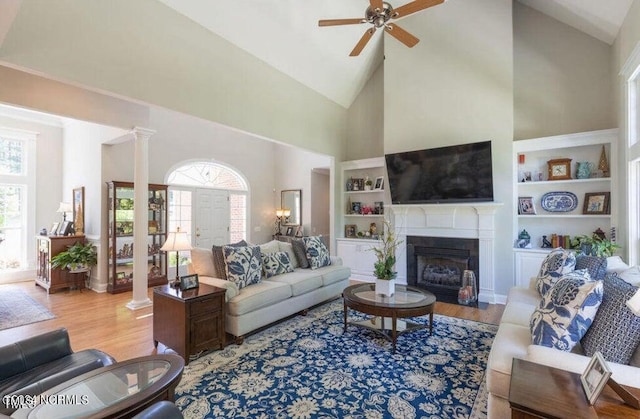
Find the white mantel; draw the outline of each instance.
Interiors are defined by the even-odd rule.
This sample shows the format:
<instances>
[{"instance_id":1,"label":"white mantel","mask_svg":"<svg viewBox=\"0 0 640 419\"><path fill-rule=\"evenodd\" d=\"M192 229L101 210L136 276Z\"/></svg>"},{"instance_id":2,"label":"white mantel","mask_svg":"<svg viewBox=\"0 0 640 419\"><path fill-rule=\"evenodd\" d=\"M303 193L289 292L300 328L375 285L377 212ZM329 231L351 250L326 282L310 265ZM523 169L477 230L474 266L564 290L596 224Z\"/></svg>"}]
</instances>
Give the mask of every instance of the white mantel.
<instances>
[{"instance_id":1,"label":"white mantel","mask_svg":"<svg viewBox=\"0 0 640 419\"><path fill-rule=\"evenodd\" d=\"M407 282L406 240L406 236L422 236L464 238L479 239L479 280L480 284L479 297L480 302L496 303L495 288L495 212L504 204L493 202L485 203L430 204L408 205L392 205L386 208L390 215L390 221L394 225L398 238L402 240L402 244L398 250L396 267L399 282Z\"/></svg>"}]
</instances>

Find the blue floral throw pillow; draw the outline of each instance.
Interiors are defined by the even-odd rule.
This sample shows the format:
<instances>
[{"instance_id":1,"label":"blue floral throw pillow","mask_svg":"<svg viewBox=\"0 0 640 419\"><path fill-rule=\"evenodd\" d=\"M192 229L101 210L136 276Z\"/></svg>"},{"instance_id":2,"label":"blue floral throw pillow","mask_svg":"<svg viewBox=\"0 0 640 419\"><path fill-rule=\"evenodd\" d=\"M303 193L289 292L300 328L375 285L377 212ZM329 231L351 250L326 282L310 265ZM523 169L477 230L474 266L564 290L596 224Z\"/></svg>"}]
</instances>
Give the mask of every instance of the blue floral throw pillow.
<instances>
[{"instance_id":1,"label":"blue floral throw pillow","mask_svg":"<svg viewBox=\"0 0 640 419\"><path fill-rule=\"evenodd\" d=\"M294 270L290 258L287 252L275 252L269 253L262 254L262 259L263 267L265 274L266 278L269 278L278 275L295 271Z\"/></svg>"},{"instance_id":2,"label":"blue floral throw pillow","mask_svg":"<svg viewBox=\"0 0 640 419\"><path fill-rule=\"evenodd\" d=\"M259 283L261 280L262 267L261 258L261 254L259 246L244 246L240 247L226 246L222 247L225 257L225 261L227 280L231 281L237 284L238 288L243 288L249 285Z\"/></svg>"},{"instance_id":3,"label":"blue floral throw pillow","mask_svg":"<svg viewBox=\"0 0 640 419\"><path fill-rule=\"evenodd\" d=\"M318 269L318 268L330 265L331 263L329 252L322 240L320 236L312 236L308 237L303 237L303 241L305 246L307 259L308 259L311 269Z\"/></svg>"},{"instance_id":4,"label":"blue floral throw pillow","mask_svg":"<svg viewBox=\"0 0 640 419\"><path fill-rule=\"evenodd\" d=\"M539 305L532 315L530 322L533 344L550 347L564 351L570 351L586 333L593 321L603 298L603 281L592 281L586 269L567 274L558 280L543 297Z\"/></svg>"},{"instance_id":5,"label":"blue floral throw pillow","mask_svg":"<svg viewBox=\"0 0 640 419\"><path fill-rule=\"evenodd\" d=\"M554 283L565 274L574 271L576 264L576 257L574 253L561 248L556 248L549 253L543 262L540 269L536 283L537 289L541 296L544 296L545 294Z\"/></svg>"}]
</instances>

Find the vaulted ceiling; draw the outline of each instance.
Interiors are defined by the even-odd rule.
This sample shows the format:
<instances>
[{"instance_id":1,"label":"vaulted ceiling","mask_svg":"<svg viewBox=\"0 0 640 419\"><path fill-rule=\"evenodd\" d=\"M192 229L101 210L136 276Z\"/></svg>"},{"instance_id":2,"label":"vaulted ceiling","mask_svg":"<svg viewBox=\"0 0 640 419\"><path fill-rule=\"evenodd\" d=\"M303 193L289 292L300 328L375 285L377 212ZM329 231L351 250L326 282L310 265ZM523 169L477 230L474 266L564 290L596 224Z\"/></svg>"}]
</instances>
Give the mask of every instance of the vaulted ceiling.
<instances>
[{"instance_id":1,"label":"vaulted ceiling","mask_svg":"<svg viewBox=\"0 0 640 419\"><path fill-rule=\"evenodd\" d=\"M383 59L383 42L398 42L391 37L383 37L382 31L378 31L359 57L349 57L349 53L366 29L367 25L350 25L326 27L318 27L318 19L349 18L361 18L369 4L369 0L236 0L225 2L205 0L155 0L167 6L291 77L344 107L349 107L364 85ZM612 44L633 0L516 0L607 43ZM0 46L8 32L23 0L1 0L0 5ZM448 7L446 3L417 13L439 13L438 9ZM388 0L396 8L412 0ZM87 0L68 0L80 2ZM398 20L400 27L403 20Z\"/></svg>"}]
</instances>

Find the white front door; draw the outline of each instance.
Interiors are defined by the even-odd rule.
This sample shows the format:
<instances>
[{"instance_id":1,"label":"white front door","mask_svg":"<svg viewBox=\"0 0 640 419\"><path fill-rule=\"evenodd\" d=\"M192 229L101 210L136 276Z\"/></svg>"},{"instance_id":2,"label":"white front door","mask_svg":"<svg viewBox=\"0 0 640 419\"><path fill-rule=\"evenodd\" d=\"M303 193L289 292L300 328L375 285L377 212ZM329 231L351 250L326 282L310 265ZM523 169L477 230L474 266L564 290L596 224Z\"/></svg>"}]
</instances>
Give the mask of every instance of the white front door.
<instances>
[{"instance_id":1,"label":"white front door","mask_svg":"<svg viewBox=\"0 0 640 419\"><path fill-rule=\"evenodd\" d=\"M229 191L210 189L196 189L195 210L195 246L201 248L210 248L214 245L222 245L229 242L230 211L229 206Z\"/></svg>"}]
</instances>

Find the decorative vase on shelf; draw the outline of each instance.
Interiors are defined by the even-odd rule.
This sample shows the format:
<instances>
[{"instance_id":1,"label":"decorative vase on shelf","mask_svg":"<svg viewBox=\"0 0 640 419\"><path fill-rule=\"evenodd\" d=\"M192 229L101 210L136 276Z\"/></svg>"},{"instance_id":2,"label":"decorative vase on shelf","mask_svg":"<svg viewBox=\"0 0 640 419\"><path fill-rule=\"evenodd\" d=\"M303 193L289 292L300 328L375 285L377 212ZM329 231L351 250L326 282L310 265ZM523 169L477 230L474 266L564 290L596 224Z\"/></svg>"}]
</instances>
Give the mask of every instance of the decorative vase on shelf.
<instances>
[{"instance_id":1,"label":"decorative vase on shelf","mask_svg":"<svg viewBox=\"0 0 640 419\"><path fill-rule=\"evenodd\" d=\"M473 305L476 303L478 295L477 292L476 278L475 273L471 270L464 270L462 277L462 283L460 288L458 292L458 303L464 305Z\"/></svg>"},{"instance_id":2,"label":"decorative vase on shelf","mask_svg":"<svg viewBox=\"0 0 640 419\"><path fill-rule=\"evenodd\" d=\"M394 295L395 291L395 284L396 280L394 279L386 280L388 279L382 279L376 278L375 283L375 291L376 295L380 295L384 297L390 297Z\"/></svg>"}]
</instances>

